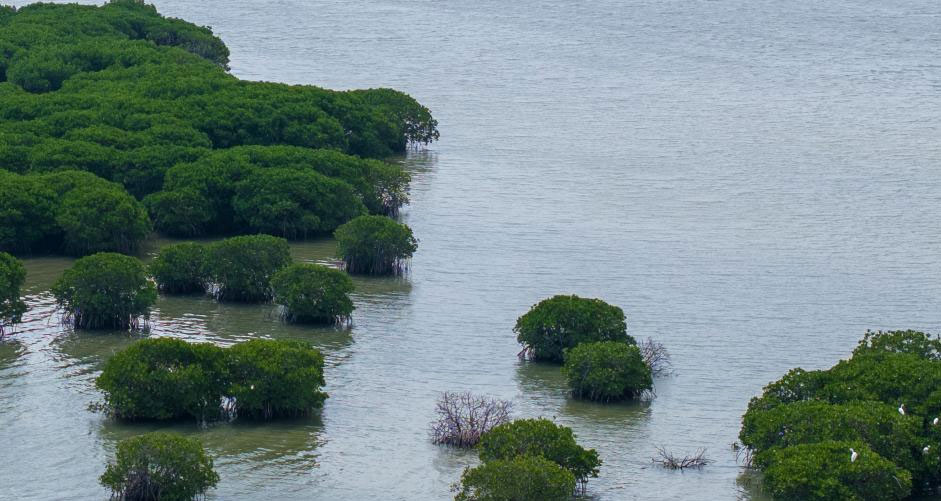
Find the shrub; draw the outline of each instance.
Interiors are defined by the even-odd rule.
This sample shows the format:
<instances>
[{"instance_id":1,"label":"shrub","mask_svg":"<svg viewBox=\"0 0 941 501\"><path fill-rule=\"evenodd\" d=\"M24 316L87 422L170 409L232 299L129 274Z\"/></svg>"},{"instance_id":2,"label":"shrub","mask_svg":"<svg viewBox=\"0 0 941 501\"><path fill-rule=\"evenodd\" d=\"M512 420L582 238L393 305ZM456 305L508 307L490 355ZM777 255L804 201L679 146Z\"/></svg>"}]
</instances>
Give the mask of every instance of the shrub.
<instances>
[{"instance_id":1,"label":"shrub","mask_svg":"<svg viewBox=\"0 0 941 501\"><path fill-rule=\"evenodd\" d=\"M558 425L547 419L520 419L495 427L480 438L479 451L481 460L486 461L511 459L518 456L540 456L556 463L570 471L579 482L586 482L589 477L597 477L601 462L595 449L585 449L576 443L575 436L570 428Z\"/></svg>"},{"instance_id":2,"label":"shrub","mask_svg":"<svg viewBox=\"0 0 941 501\"><path fill-rule=\"evenodd\" d=\"M221 398L226 394L229 377L224 350L211 344L192 344L175 338L158 338L138 341L112 357L105 363L101 374L96 381L96 386L104 392L106 406L115 417L130 420L148 419L163 420L191 417L203 421L218 417Z\"/></svg>"},{"instance_id":3,"label":"shrub","mask_svg":"<svg viewBox=\"0 0 941 501\"><path fill-rule=\"evenodd\" d=\"M319 351L307 344L299 341L271 340L256 339L240 343L227 349L232 382L228 394L236 399L237 413L265 419L274 417L308 415L313 409L321 407L327 395L320 390L325 383L323 375L323 358Z\"/></svg>"},{"instance_id":4,"label":"shrub","mask_svg":"<svg viewBox=\"0 0 941 501\"><path fill-rule=\"evenodd\" d=\"M135 251L139 245L150 233L151 225L145 209L140 203L128 194L115 188L96 187L87 189L81 188L74 189L63 197L55 219L64 233L64 247L69 254L80 255L103 251L111 251L127 253Z\"/></svg>"},{"instance_id":5,"label":"shrub","mask_svg":"<svg viewBox=\"0 0 941 501\"><path fill-rule=\"evenodd\" d=\"M902 353L913 354L925 359L936 360L941 359L941 338L916 331L910 330L900 331L867 331L865 335L853 353L854 356L875 353Z\"/></svg>"},{"instance_id":6,"label":"shrub","mask_svg":"<svg viewBox=\"0 0 941 501\"><path fill-rule=\"evenodd\" d=\"M376 275L385 275L401 273L405 268L407 259L409 259L417 248L417 242L408 226L396 222L384 216L360 216L339 227L334 234L337 240L339 257L344 261L348 272Z\"/></svg>"},{"instance_id":7,"label":"shrub","mask_svg":"<svg viewBox=\"0 0 941 501\"><path fill-rule=\"evenodd\" d=\"M650 368L645 363L638 347L617 341L603 341L605 342L582 343L566 351L564 370L569 386L574 397L605 402L633 398L652 388L652 377Z\"/></svg>"},{"instance_id":8,"label":"shrub","mask_svg":"<svg viewBox=\"0 0 941 501\"><path fill-rule=\"evenodd\" d=\"M102 485L111 489L113 499L150 501L188 501L200 497L217 484L219 477L213 469L213 462L197 439L190 439L174 433L148 433L119 442L114 463L108 465L105 472L100 478Z\"/></svg>"},{"instance_id":9,"label":"shrub","mask_svg":"<svg viewBox=\"0 0 941 501\"><path fill-rule=\"evenodd\" d=\"M209 273L215 288L213 292L216 298L223 301L260 302L270 300L272 296L270 280L275 273L289 264L291 260L289 245L285 239L266 235L250 235L231 238L209 245Z\"/></svg>"},{"instance_id":10,"label":"shrub","mask_svg":"<svg viewBox=\"0 0 941 501\"><path fill-rule=\"evenodd\" d=\"M507 401L475 395L469 392L460 393L446 392L441 395L436 404L437 419L432 423L432 441L436 444L444 444L459 447L470 447L476 445L480 440L481 436L497 426L509 422L509 416L512 404Z\"/></svg>"},{"instance_id":11,"label":"shrub","mask_svg":"<svg viewBox=\"0 0 941 501\"><path fill-rule=\"evenodd\" d=\"M763 487L775 500L784 501L887 501L904 499L911 494L911 474L873 451L862 442L846 441L824 441L817 443L796 445L791 447L771 449L757 456L756 461L764 470ZM856 461L851 461L852 448L858 455Z\"/></svg>"},{"instance_id":12,"label":"shrub","mask_svg":"<svg viewBox=\"0 0 941 501\"><path fill-rule=\"evenodd\" d=\"M514 328L519 342L525 346L525 350L532 359L562 363L564 359L564 351L581 343L601 341L617 341L633 345L637 343L626 331L625 317L621 308L606 303L599 299L589 299L576 296L557 295L533 306L530 311L520 317Z\"/></svg>"},{"instance_id":13,"label":"shrub","mask_svg":"<svg viewBox=\"0 0 941 501\"><path fill-rule=\"evenodd\" d=\"M454 486L458 492L454 501L563 501L572 499L576 483L572 473L553 462L541 457L522 456L503 460L496 460L485 463L473 469L468 468L463 473L460 486Z\"/></svg>"},{"instance_id":14,"label":"shrub","mask_svg":"<svg viewBox=\"0 0 941 501\"><path fill-rule=\"evenodd\" d=\"M207 250L205 246L197 243L188 242L170 245L162 248L156 258L149 264L148 269L151 275L155 280L160 291L166 293L182 293L205 292L209 281L208 269L209 265Z\"/></svg>"},{"instance_id":15,"label":"shrub","mask_svg":"<svg viewBox=\"0 0 941 501\"><path fill-rule=\"evenodd\" d=\"M181 237L192 237L205 234L215 216L210 203L204 196L192 189L184 188L177 190L159 192L148 195L143 201L154 224L155 229L167 235Z\"/></svg>"},{"instance_id":16,"label":"shrub","mask_svg":"<svg viewBox=\"0 0 941 501\"><path fill-rule=\"evenodd\" d=\"M20 321L27 308L25 303L20 299L21 288L26 278L26 271L21 262L9 254L0 251L0 339L2 339L6 331L11 328Z\"/></svg>"},{"instance_id":17,"label":"shrub","mask_svg":"<svg viewBox=\"0 0 941 501\"><path fill-rule=\"evenodd\" d=\"M273 275L271 282L275 303L282 305L284 309L282 316L286 321L302 323L336 323L348 320L355 307L348 295L354 288L352 280L343 272L320 265L312 264L293 264L282 269Z\"/></svg>"},{"instance_id":18,"label":"shrub","mask_svg":"<svg viewBox=\"0 0 941 501\"><path fill-rule=\"evenodd\" d=\"M77 260L53 286L52 291L58 305L64 312L65 318L77 328L100 329L125 329L137 327L139 318L149 316L149 309L156 300L156 287L148 279L143 264L136 258L113 253L98 253Z\"/></svg>"}]
</instances>

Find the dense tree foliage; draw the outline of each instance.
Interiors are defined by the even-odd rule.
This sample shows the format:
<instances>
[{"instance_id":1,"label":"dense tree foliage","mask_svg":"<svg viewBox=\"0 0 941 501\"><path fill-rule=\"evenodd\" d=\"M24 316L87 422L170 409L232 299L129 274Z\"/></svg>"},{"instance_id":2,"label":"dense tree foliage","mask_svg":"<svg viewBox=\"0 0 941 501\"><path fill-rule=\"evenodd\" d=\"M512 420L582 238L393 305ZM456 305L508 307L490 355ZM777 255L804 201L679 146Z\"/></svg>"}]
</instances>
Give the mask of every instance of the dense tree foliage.
<instances>
[{"instance_id":1,"label":"dense tree foliage","mask_svg":"<svg viewBox=\"0 0 941 501\"><path fill-rule=\"evenodd\" d=\"M205 292L210 283L208 251L205 245L191 242L186 242L167 246L162 248L158 254L148 266L148 271L155 281L160 291L166 293L184 293Z\"/></svg>"},{"instance_id":2,"label":"dense tree foliage","mask_svg":"<svg viewBox=\"0 0 941 501\"><path fill-rule=\"evenodd\" d=\"M21 299L21 288L26 278L26 271L21 262L8 253L0 252L0 339L11 328L20 321L27 308L26 304Z\"/></svg>"},{"instance_id":3,"label":"dense tree foliage","mask_svg":"<svg viewBox=\"0 0 941 501\"><path fill-rule=\"evenodd\" d=\"M564 501L572 499L576 484L574 474L554 462L538 456L519 456L505 460L495 460L486 462L475 468L469 468L464 471L455 501Z\"/></svg>"},{"instance_id":4,"label":"dense tree foliage","mask_svg":"<svg viewBox=\"0 0 941 501\"><path fill-rule=\"evenodd\" d=\"M59 279L51 290L65 318L77 328L98 329L125 329L137 327L140 317L147 317L157 295L155 286L147 277L144 265L136 258L114 253L98 253L77 260Z\"/></svg>"},{"instance_id":5,"label":"dense tree foliage","mask_svg":"<svg viewBox=\"0 0 941 501\"><path fill-rule=\"evenodd\" d=\"M531 359L560 363L564 361L564 351L582 343L602 341L615 341L635 345L637 341L627 334L625 316L621 308L609 304L599 299L591 299L574 296L556 295L533 306L530 311L518 318L514 330L517 334L518 341L525 346Z\"/></svg>"},{"instance_id":6,"label":"dense tree foliage","mask_svg":"<svg viewBox=\"0 0 941 501\"><path fill-rule=\"evenodd\" d=\"M227 350L231 382L228 395L236 399L239 414L264 419L275 417L305 415L320 407L327 395L319 389L324 385L323 368L324 361L320 352L306 343L298 341L276 341L256 339L237 344Z\"/></svg>"},{"instance_id":7,"label":"dense tree foliage","mask_svg":"<svg viewBox=\"0 0 941 501\"><path fill-rule=\"evenodd\" d=\"M208 456L200 442L174 433L153 432L123 440L118 443L115 461L107 466L105 472L100 478L100 482L112 491L113 499L148 501L190 501L199 498L218 483L219 475L214 471L212 458Z\"/></svg>"},{"instance_id":8,"label":"dense tree foliage","mask_svg":"<svg viewBox=\"0 0 941 501\"><path fill-rule=\"evenodd\" d=\"M289 245L285 239L266 235L252 235L229 238L209 245L209 274L214 285L214 296L221 301L262 302L272 298L270 279L276 272L290 264L291 260Z\"/></svg>"},{"instance_id":9,"label":"dense tree foliage","mask_svg":"<svg viewBox=\"0 0 941 501\"><path fill-rule=\"evenodd\" d=\"M352 301L349 297L354 288L352 280L343 272L320 265L312 264L294 264L280 270L272 277L271 284L275 302L283 307L282 317L289 322L308 323L336 323L348 320L354 308Z\"/></svg>"},{"instance_id":10,"label":"dense tree foliage","mask_svg":"<svg viewBox=\"0 0 941 501\"><path fill-rule=\"evenodd\" d=\"M38 252L63 252L75 255L82 255L102 251L133 252L150 232L150 221L144 208L138 201L124 191L120 185L106 181L90 173L74 171L61 171L49 174L22 176L0 170L0 250L19 253Z\"/></svg>"},{"instance_id":11,"label":"dense tree foliage","mask_svg":"<svg viewBox=\"0 0 941 501\"><path fill-rule=\"evenodd\" d=\"M159 15L154 7L135 0L113 0L103 6L37 4L3 11L0 33L0 170L30 175L76 169L119 184L121 194L143 198L158 230L181 236L269 231L292 238L328 232L364 211L393 215L407 199L408 176L399 166L379 160L405 151L409 143L428 143L438 138L437 124L427 109L405 94L389 89L333 91L315 87L240 80L227 73L228 49L209 29ZM91 201L96 194L117 202L117 193L74 194L70 210L58 215L59 204L40 183L18 177L12 186L0 180L0 249L14 252L61 251L63 243L71 253L132 250L145 226L138 207L130 212L124 206L84 233L92 210L78 211L75 198ZM123 233L113 234L124 222Z\"/></svg>"},{"instance_id":12,"label":"dense tree foliage","mask_svg":"<svg viewBox=\"0 0 941 501\"><path fill-rule=\"evenodd\" d=\"M108 359L95 385L104 392L107 408L116 417L129 420L151 419L158 420L193 418L202 421L217 419L230 412L243 417L268 419L274 417L304 415L321 406L327 395L320 390L324 384L322 355L310 345L297 341L253 340L225 348L206 343L188 343L176 338L143 339ZM225 409L221 403L228 399L234 402L234 409Z\"/></svg>"},{"instance_id":13,"label":"dense tree foliage","mask_svg":"<svg viewBox=\"0 0 941 501\"><path fill-rule=\"evenodd\" d=\"M595 449L585 449L577 444L575 435L570 428L558 425L547 419L521 419L497 426L482 436L479 445L480 458L484 461L505 460L520 456L540 456L556 463L570 471L579 482L585 482L590 477L597 477L601 462Z\"/></svg>"},{"instance_id":14,"label":"dense tree foliage","mask_svg":"<svg viewBox=\"0 0 941 501\"><path fill-rule=\"evenodd\" d=\"M229 379L224 350L210 344L193 344L173 338L142 339L111 357L105 364L95 385L105 393L107 406L115 416L124 419L153 419L160 420L192 417L202 421L218 417L220 399L224 395Z\"/></svg>"},{"instance_id":15,"label":"dense tree foliage","mask_svg":"<svg viewBox=\"0 0 941 501\"><path fill-rule=\"evenodd\" d=\"M941 413L941 363L938 359L938 338L914 331L868 332L849 360L841 361L831 369L815 371L792 370L781 379L766 386L761 396L752 399L744 416L739 439L755 454L757 466L772 474L773 490L782 492L781 499L829 500L834 499L902 499L912 493L927 492L941 484L941 427L938 420ZM839 451L814 446L835 441L861 443L873 458L864 465L849 466L851 453L847 448ZM863 489L857 484L865 480L878 484L887 475L907 479L902 490ZM822 474L815 477L786 477L822 467Z\"/></svg>"},{"instance_id":16,"label":"dense tree foliage","mask_svg":"<svg viewBox=\"0 0 941 501\"><path fill-rule=\"evenodd\" d=\"M408 226L383 216L367 216L358 217L339 227L334 233L338 246L338 253L349 272L376 275L386 275L399 273L403 271L408 260L417 248L417 242Z\"/></svg>"},{"instance_id":17,"label":"dense tree foliage","mask_svg":"<svg viewBox=\"0 0 941 501\"><path fill-rule=\"evenodd\" d=\"M757 461L764 471L763 487L776 501L892 501L904 499L910 495L912 482L910 473L873 451L862 442L825 440L818 442L773 449L759 455ZM851 461L852 451L858 454L855 460Z\"/></svg>"},{"instance_id":18,"label":"dense tree foliage","mask_svg":"<svg viewBox=\"0 0 941 501\"><path fill-rule=\"evenodd\" d=\"M633 398L652 388L652 375L637 346L617 341L603 341L605 342L582 343L566 351L563 370L574 397L605 402Z\"/></svg>"}]
</instances>

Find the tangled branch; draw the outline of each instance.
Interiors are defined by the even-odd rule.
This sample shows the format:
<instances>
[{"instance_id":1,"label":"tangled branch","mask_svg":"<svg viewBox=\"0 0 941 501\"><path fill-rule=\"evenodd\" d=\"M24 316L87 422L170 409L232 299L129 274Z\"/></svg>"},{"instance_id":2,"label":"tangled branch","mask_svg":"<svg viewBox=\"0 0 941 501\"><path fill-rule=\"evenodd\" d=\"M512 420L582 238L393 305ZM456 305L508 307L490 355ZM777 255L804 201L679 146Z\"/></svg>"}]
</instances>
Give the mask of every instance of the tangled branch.
<instances>
[{"instance_id":1,"label":"tangled branch","mask_svg":"<svg viewBox=\"0 0 941 501\"><path fill-rule=\"evenodd\" d=\"M659 464L666 468L675 470L679 469L696 468L701 468L711 462L705 455L706 450L700 447L694 454L681 457L675 456L671 451L667 451L662 447L657 448L658 458L652 458L652 462Z\"/></svg>"},{"instance_id":2,"label":"tangled branch","mask_svg":"<svg viewBox=\"0 0 941 501\"><path fill-rule=\"evenodd\" d=\"M459 447L472 447L478 443L482 435L494 427L509 421L510 410L512 406L511 402L483 396L478 396L468 392L459 393L455 392L446 392L441 395L436 404L437 419L431 425L433 443L449 445Z\"/></svg>"}]
</instances>

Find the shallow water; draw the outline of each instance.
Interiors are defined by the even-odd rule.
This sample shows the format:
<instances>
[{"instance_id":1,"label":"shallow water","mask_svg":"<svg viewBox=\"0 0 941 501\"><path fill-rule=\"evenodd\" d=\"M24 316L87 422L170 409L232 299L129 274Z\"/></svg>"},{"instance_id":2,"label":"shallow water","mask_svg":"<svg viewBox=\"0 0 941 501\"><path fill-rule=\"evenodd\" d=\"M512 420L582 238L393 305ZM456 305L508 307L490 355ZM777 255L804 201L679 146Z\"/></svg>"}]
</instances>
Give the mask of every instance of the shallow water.
<instances>
[{"instance_id":1,"label":"shallow water","mask_svg":"<svg viewBox=\"0 0 941 501\"><path fill-rule=\"evenodd\" d=\"M941 103L941 5L927 0L892 3L869 1L790 2L713 0L556 2L340 1L157 0L161 12L214 27L232 50L232 71L240 77L343 88L387 86L405 90L430 107L440 121L442 141L404 160L414 175L411 206L402 215L422 241L406 280L357 280L355 321L350 331L286 327L266 307L224 306L202 298L160 298L150 334L227 343L256 336L310 339L326 353L329 400L318 418L259 425L173 426L203 439L214 455L222 479L212 499L443 499L473 455L431 446L427 435L435 398L443 390L471 390L514 400L517 416L548 416L574 428L582 443L598 449L606 464L588 492L600 500L755 499L730 450L747 400L790 367L821 368L847 355L866 328L911 328L940 331ZM130 336L68 332L56 325L45 290L67 264L63 259L28 261L32 311L14 344L0 345L0 499L86 499L107 496L95 483L117 440L153 427L118 425L85 408L99 397L92 383L102 359L133 340ZM511 325L532 303L557 292L601 297L626 309L631 334L655 337L671 350L677 374L656 382L657 398L650 404L602 406L571 401L555 368L519 363ZM658 445L682 452L705 446L714 463L700 471L677 473L654 468L649 461ZM330 242L295 245L296 258L328 261Z\"/></svg>"}]
</instances>

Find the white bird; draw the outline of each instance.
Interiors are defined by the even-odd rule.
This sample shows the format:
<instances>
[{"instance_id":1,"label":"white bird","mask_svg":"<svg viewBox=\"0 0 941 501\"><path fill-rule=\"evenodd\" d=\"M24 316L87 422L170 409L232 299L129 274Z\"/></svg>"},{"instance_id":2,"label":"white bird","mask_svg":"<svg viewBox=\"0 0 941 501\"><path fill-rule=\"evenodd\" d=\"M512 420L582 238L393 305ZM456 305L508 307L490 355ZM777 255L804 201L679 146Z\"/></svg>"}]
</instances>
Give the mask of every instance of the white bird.
<instances>
[{"instance_id":1,"label":"white bird","mask_svg":"<svg viewBox=\"0 0 941 501\"><path fill-rule=\"evenodd\" d=\"M902 403L898 409L898 412L902 415L906 415L904 403L903 405Z\"/></svg>"},{"instance_id":2,"label":"white bird","mask_svg":"<svg viewBox=\"0 0 941 501\"><path fill-rule=\"evenodd\" d=\"M935 426L939 424L939 417L935 417L932 423Z\"/></svg>"},{"instance_id":3,"label":"white bird","mask_svg":"<svg viewBox=\"0 0 941 501\"><path fill-rule=\"evenodd\" d=\"M851 458L850 456L851 463L854 462L855 462L858 457L858 453L852 448L850 448L851 454Z\"/></svg>"},{"instance_id":4,"label":"white bird","mask_svg":"<svg viewBox=\"0 0 941 501\"><path fill-rule=\"evenodd\" d=\"M922 454L927 454L929 452L930 448L930 446L925 446L922 451L924 453Z\"/></svg>"}]
</instances>

